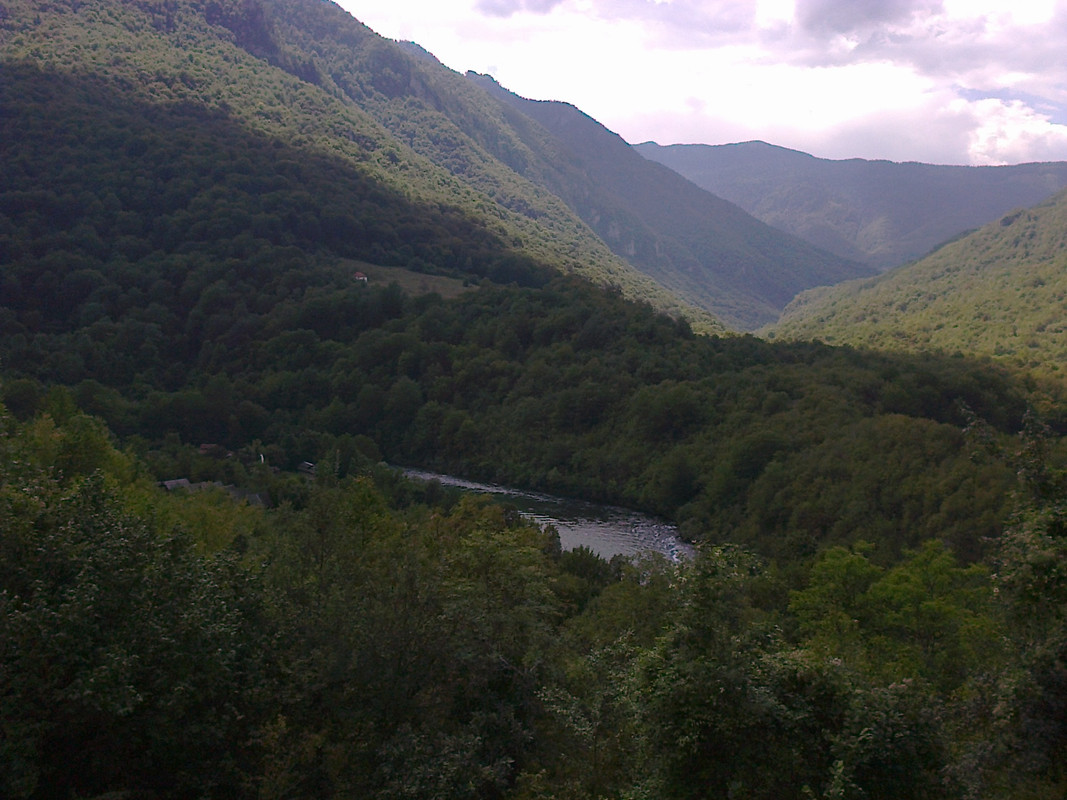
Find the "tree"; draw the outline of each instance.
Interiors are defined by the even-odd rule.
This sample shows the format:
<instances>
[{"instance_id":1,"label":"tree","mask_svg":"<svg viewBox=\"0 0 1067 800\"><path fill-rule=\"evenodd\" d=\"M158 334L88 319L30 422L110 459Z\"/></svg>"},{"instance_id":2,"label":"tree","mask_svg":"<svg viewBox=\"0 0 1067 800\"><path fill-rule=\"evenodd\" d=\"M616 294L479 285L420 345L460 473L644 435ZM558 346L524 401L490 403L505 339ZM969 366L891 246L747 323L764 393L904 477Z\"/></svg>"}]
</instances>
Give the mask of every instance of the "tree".
<instances>
[{"instance_id":1,"label":"tree","mask_svg":"<svg viewBox=\"0 0 1067 800\"><path fill-rule=\"evenodd\" d=\"M1003 672L998 688L998 701L993 714L993 757L986 760L983 776L988 783L1016 796L1051 797L1061 795L1067 785L1067 578L1067 478L1059 459L1063 442L1033 415L1028 415L1017 452L1012 458L1021 479L1018 511L1002 537L996 561L996 585L1011 624L1009 629L1016 656L1014 669Z\"/></svg>"},{"instance_id":2,"label":"tree","mask_svg":"<svg viewBox=\"0 0 1067 800\"><path fill-rule=\"evenodd\" d=\"M162 537L143 520L124 511L119 497L106 489L99 475L77 482L71 489L10 475L0 490L0 715L0 759L6 766L0 779L5 796L18 798L92 796L116 791L171 797L239 792L245 770L256 768L244 748L271 692L268 665L264 660L265 622L256 588L230 558L204 559L194 554L190 540L179 532Z\"/></svg>"},{"instance_id":3,"label":"tree","mask_svg":"<svg viewBox=\"0 0 1067 800\"><path fill-rule=\"evenodd\" d=\"M947 694L971 679L1003 662L1003 625L994 605L994 596L988 568L978 564L962 567L940 541L931 540L915 551L906 552L902 562L886 570L868 561L869 546L861 544L851 550L839 546L826 551L814 565L807 588L791 593L790 609L796 616L805 646L824 656L843 659L850 667L881 681L896 681L912 678L925 678Z\"/></svg>"},{"instance_id":4,"label":"tree","mask_svg":"<svg viewBox=\"0 0 1067 800\"><path fill-rule=\"evenodd\" d=\"M643 778L634 789L634 798L794 798L813 797L928 798L953 796L952 788L944 786L939 774L947 759L936 709L926 694L908 685L867 689L841 662L790 649L777 630L755 609L751 598L760 572L755 561L741 552L720 550L702 553L677 586L683 600L668 632L636 660L631 685Z\"/></svg>"}]
</instances>

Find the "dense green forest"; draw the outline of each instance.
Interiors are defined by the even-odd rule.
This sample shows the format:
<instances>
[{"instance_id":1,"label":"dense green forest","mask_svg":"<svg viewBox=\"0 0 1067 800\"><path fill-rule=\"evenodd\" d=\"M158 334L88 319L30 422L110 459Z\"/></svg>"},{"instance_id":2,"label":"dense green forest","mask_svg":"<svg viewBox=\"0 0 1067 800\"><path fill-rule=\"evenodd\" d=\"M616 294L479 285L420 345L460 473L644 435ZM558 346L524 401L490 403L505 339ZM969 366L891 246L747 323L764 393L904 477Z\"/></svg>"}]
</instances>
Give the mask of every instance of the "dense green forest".
<instances>
[{"instance_id":1,"label":"dense green forest","mask_svg":"<svg viewBox=\"0 0 1067 800\"><path fill-rule=\"evenodd\" d=\"M0 54L4 65L0 149L5 166L3 201L11 220L2 231L5 263L28 261L28 269L40 273L43 254L94 270L120 261L136 273L157 270L162 256L192 258L226 238L234 243L229 258L250 260L258 253L291 247L330 258L352 256L417 270L516 280L534 264L556 271L573 272L674 313L685 313L701 330L722 330L710 315L683 302L616 256L557 198L518 175L473 142L426 101L390 105L388 75L416 64L415 57L377 36L331 4L304 3L309 28L345 21L348 61L327 75L313 56L280 41L270 9L281 14L281 4L231 1L48 3L8 0L0 20ZM403 131L412 127L435 139L450 136L452 162L438 163L421 154Z\"/></svg>"},{"instance_id":2,"label":"dense green forest","mask_svg":"<svg viewBox=\"0 0 1067 800\"><path fill-rule=\"evenodd\" d=\"M342 479L325 470L307 480L253 465L248 473L279 501L270 511L237 503L222 492L168 495L130 447L121 452L105 425L77 410L71 391L56 386L41 399L41 411L20 423L1 408L0 465L0 782L5 796L28 798L119 796L190 797L659 797L1057 797L1065 786L1064 676L1063 473L1050 465L1048 432L1031 424L1016 454L989 452L994 432L977 425L975 448L1022 475L1013 516L984 563L964 563L953 549L932 538L884 565L870 541L826 547L796 583L767 559L732 545L702 547L692 560L603 561L584 548L561 553L557 537L486 501L449 494L434 484L410 485L382 466Z\"/></svg>"},{"instance_id":3,"label":"dense green forest","mask_svg":"<svg viewBox=\"0 0 1067 800\"><path fill-rule=\"evenodd\" d=\"M1066 355L1064 318L1067 307L1067 193L1062 192L1031 208L1019 209L943 247L923 259L873 279L846 283L801 294L787 309L771 334L780 339L819 337L822 341L891 350L957 352L982 355L1062 379Z\"/></svg>"},{"instance_id":4,"label":"dense green forest","mask_svg":"<svg viewBox=\"0 0 1067 800\"><path fill-rule=\"evenodd\" d=\"M340 18L330 3L0 1L0 796L62 798L1061 798L1067 787L1064 386L1037 372L960 353L892 352L721 335L723 329L632 273L561 202L487 156L427 111L446 98L409 69L424 57L375 37L353 21L333 31L330 48L311 49L317 28ZM414 465L643 509L677 522L697 548L693 559L604 560L512 510L435 484L409 484L388 463ZM219 482L203 492L162 490L160 481ZM435 149L461 159L445 170L425 153ZM336 58L338 29L359 58Z\"/></svg>"},{"instance_id":5,"label":"dense green forest","mask_svg":"<svg viewBox=\"0 0 1067 800\"><path fill-rule=\"evenodd\" d=\"M1026 388L1007 372L957 359L890 357L811 344L771 345L752 337L710 339L694 335L684 323L560 277L535 288L485 286L447 302L432 294L409 299L395 286L362 286L341 269L333 280L282 301L220 278L200 292L193 308L183 307L182 291L161 292L150 324L117 285L100 287L131 314L44 332L14 322L2 355L8 369L7 404L22 417L36 412L49 384L69 384L82 408L102 416L118 434L143 438L145 456L162 477L181 477L188 468L177 445L217 444L249 461L266 454L270 463L283 468L334 459L341 474L378 458L642 508L675 518L693 539L741 542L773 555L808 558L824 543L874 538L885 559L932 536L954 544L971 560L1003 522L1011 471L969 458L964 445L968 410L1003 434L1020 425L1026 409ZM1054 423L1059 404L1050 396L1043 404Z\"/></svg>"}]
</instances>

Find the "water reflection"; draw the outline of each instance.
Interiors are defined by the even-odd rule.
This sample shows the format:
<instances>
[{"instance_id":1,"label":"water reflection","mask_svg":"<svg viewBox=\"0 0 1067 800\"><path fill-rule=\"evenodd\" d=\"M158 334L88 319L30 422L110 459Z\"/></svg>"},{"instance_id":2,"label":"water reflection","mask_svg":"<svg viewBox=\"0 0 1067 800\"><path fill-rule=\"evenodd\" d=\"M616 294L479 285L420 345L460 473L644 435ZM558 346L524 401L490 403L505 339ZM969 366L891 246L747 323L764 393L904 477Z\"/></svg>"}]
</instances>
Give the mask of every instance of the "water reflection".
<instances>
[{"instance_id":1,"label":"water reflection","mask_svg":"<svg viewBox=\"0 0 1067 800\"><path fill-rule=\"evenodd\" d=\"M570 550L582 544L607 560L616 555L630 556L650 551L659 552L675 560L692 555L692 547L678 538L675 525L626 509L470 481L452 476L414 469L403 469L404 474L412 478L428 481L435 480L446 486L452 486L474 492L490 494L505 498L525 516L541 525L552 524L558 530L562 547Z\"/></svg>"}]
</instances>

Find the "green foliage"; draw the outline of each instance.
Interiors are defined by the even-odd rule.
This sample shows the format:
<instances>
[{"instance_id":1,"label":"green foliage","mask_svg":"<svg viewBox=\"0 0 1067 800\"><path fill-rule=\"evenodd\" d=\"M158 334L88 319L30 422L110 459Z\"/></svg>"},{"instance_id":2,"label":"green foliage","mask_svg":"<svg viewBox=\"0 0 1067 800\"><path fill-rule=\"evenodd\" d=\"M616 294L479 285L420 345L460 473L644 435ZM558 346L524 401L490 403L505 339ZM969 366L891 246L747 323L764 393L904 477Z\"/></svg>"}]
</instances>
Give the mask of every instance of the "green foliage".
<instances>
[{"instance_id":1,"label":"green foliage","mask_svg":"<svg viewBox=\"0 0 1067 800\"><path fill-rule=\"evenodd\" d=\"M939 774L947 756L938 722L925 694L904 684L870 690L858 685L835 663L788 652L778 635L752 604L752 585L758 570L749 558L726 551L704 551L679 587L682 603L668 632L636 662L632 692L638 715L644 778L633 797L688 798L732 796L751 798L812 797L952 797Z\"/></svg>"},{"instance_id":2,"label":"green foliage","mask_svg":"<svg viewBox=\"0 0 1067 800\"><path fill-rule=\"evenodd\" d=\"M470 497L428 507L417 501L442 492L403 486L395 476L337 478L324 471L278 509L244 513L220 496L162 495L137 480L138 462L115 451L105 430L54 391L48 414L19 423L4 415L0 452L0 667L5 795L28 798L106 794L364 797L857 797L1053 796L1062 779L1062 613L1047 551L1058 541L1056 471L1044 447L1025 445L1025 454L1046 453L1034 505L1004 537L996 582L982 565L961 566L945 545L931 541L890 566L876 563L870 546L830 548L816 561L802 589L785 593L781 575L739 548L705 548L691 561L673 565L659 558L607 563L585 550L560 554L555 533L524 523L504 508ZM109 473L59 471L63 441L88 427L104 438L93 449Z\"/></svg>"},{"instance_id":3,"label":"green foliage","mask_svg":"<svg viewBox=\"0 0 1067 800\"><path fill-rule=\"evenodd\" d=\"M503 788L526 747L541 659L556 612L541 531L525 525L508 525L499 509L469 500L462 501L448 514L419 512L406 521L390 510L367 480L317 483L304 509L284 508L274 516L270 530L254 549L269 557L268 582L274 592L287 644L283 649L299 675L281 709L290 731L277 745L275 756L295 765L303 756L308 762L301 780L289 788L376 797L480 797Z\"/></svg>"},{"instance_id":4,"label":"green foliage","mask_svg":"<svg viewBox=\"0 0 1067 800\"><path fill-rule=\"evenodd\" d=\"M335 463L342 475L385 457L398 462L642 508L677 519L691 538L741 542L780 559L809 558L825 543L875 542L882 563L935 536L969 560L981 557L984 539L997 535L1013 474L997 462L972 462L963 448L961 401L1001 429L1010 429L1023 414L1022 392L1005 372L955 359L888 357L808 345L769 345L753 338L705 339L647 307L600 295L574 280L558 279L532 290L483 287L446 302L433 296L412 301L390 286L355 287L325 272L326 284L272 304L269 294L215 292L215 302L232 309L211 338L185 338L190 357L167 362L157 353L104 350L119 368L109 393L93 387L88 369L71 373L67 357L86 338L83 330L37 335L52 356L40 357L16 337L8 342L10 364L41 381L79 380L85 395L114 426L158 442L216 443L237 454L229 461L148 455L160 476L235 482L269 451L272 465L293 469L303 461ZM174 297L165 299L177 321L196 318ZM245 342L239 350L220 346L225 341ZM21 379L16 400L32 385ZM114 325L134 325L133 312Z\"/></svg>"},{"instance_id":5,"label":"green foliage","mask_svg":"<svg viewBox=\"0 0 1067 800\"><path fill-rule=\"evenodd\" d=\"M900 360L805 345L777 348L752 339L705 340L679 336L668 321L556 283L537 292L478 292L450 305L434 305L406 327L419 338L402 377L397 354L377 383L387 393L410 379L420 384L427 404L410 419L406 434L383 447L399 459L489 479L641 507L678 519L693 537L739 541L783 558L810 555L824 542L875 540L885 561L931 537L943 538L969 560L981 556L982 539L998 532L1012 475L1000 465L975 463L965 456L956 399L968 398L1007 427L1017 423L1023 409L999 391L1011 392L1008 375L974 372L966 362L935 359ZM404 341L397 334L373 338L380 370L388 352L377 343ZM611 331L594 349L587 344L592 330ZM1015 421L1001 414L1014 406Z\"/></svg>"},{"instance_id":6,"label":"green foliage","mask_svg":"<svg viewBox=\"0 0 1067 800\"><path fill-rule=\"evenodd\" d=\"M907 553L900 563L883 571L870 562L860 548L850 551L840 547L828 550L813 567L808 587L792 594L790 606L806 646L823 656L840 659L847 665L887 683L919 677L938 684L939 690L950 693L984 669L996 668L1003 657L1002 643L1007 631L995 608L993 588L987 568L977 564L962 568L940 542L928 541L919 551Z\"/></svg>"},{"instance_id":7,"label":"green foliage","mask_svg":"<svg viewBox=\"0 0 1067 800\"><path fill-rule=\"evenodd\" d=\"M127 514L99 476L83 478L67 488L28 466L7 467L0 490L0 564L0 669L2 786L6 797L92 796L118 790L169 797L233 792L241 787L245 768L243 747L267 700L269 664L260 598L232 560L199 558L184 534L161 535L143 519Z\"/></svg>"},{"instance_id":8,"label":"green foliage","mask_svg":"<svg viewBox=\"0 0 1067 800\"><path fill-rule=\"evenodd\" d=\"M959 352L993 358L1059 378L1065 356L1061 309L1067 286L1065 223L1067 219L1067 194L1061 193L1041 204L1008 216L942 248L915 263L896 269L878 278L805 293L788 307L771 334L778 339L817 338L830 343L845 343L888 350Z\"/></svg>"},{"instance_id":9,"label":"green foliage","mask_svg":"<svg viewBox=\"0 0 1067 800\"><path fill-rule=\"evenodd\" d=\"M416 508L403 518L368 481L320 479L299 509L290 505L268 515L228 550L208 558L197 554L193 539L218 537L217 515L205 519L200 496L151 498L144 487L115 479L110 490L101 474L75 478L57 472L52 452L39 447L42 425L61 438L67 430L45 417L9 427L0 443L5 457L0 483L0 686L5 797L95 796L115 791L175 798L194 795L282 796L293 791L380 797L479 797L504 789L529 742L528 728L538 705L536 691L559 612L553 589L552 537L479 501L464 500L448 513Z\"/></svg>"},{"instance_id":10,"label":"green foliage","mask_svg":"<svg viewBox=\"0 0 1067 800\"><path fill-rule=\"evenodd\" d=\"M995 705L982 721L990 727L996 747L985 753L974 747L987 764L979 784L981 790L1023 797L1054 797L1062 792L1067 780L1063 767L1067 753L1067 728L1063 723L1067 699L1067 596L1063 566L1067 541L1062 439L1052 435L1050 430L1031 416L1017 451L1006 456L1018 469L1022 481L1018 511L1003 535L996 557L996 588L1010 623L1009 638L1016 656L1012 669L1002 673L995 687Z\"/></svg>"}]
</instances>

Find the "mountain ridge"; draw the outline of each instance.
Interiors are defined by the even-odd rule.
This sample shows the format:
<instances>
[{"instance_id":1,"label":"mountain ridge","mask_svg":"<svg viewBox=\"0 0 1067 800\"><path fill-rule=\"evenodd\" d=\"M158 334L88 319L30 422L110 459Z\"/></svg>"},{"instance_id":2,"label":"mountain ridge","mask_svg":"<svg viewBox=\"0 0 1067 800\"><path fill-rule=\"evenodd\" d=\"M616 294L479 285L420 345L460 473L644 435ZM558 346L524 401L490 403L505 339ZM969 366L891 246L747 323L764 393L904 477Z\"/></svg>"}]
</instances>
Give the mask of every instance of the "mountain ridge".
<instances>
[{"instance_id":1,"label":"mountain ridge","mask_svg":"<svg viewBox=\"0 0 1067 800\"><path fill-rule=\"evenodd\" d=\"M85 69L158 102L204 104L225 115L236 114L250 129L350 158L358 170L409 196L417 195L432 204L448 203L479 220L513 253L582 276L674 314L686 314L702 331L724 331L712 318L746 331L773 320L798 291L870 273L865 269L760 223L735 205L715 197L635 154L627 144L577 108L522 100L496 84L490 87L450 70L419 45L385 40L335 4L282 0L155 3L146 1L124 5L114 14L98 13L110 7L60 2L44 22L52 42L49 58ZM120 41L119 20L136 39L135 52L152 53L156 64L147 73L132 55L92 50L93 42ZM33 4L28 0L12 0L8 28L21 26ZM393 258L420 269L432 268L432 259L399 253L403 245L392 244ZM19 38L42 34L31 26L9 32L8 56L18 58ZM203 57L181 49L182 37L201 42ZM246 76L256 88L240 98ZM344 254L374 260L369 252ZM246 55L238 57L226 52L228 46Z\"/></svg>"},{"instance_id":2,"label":"mountain ridge","mask_svg":"<svg viewBox=\"0 0 1067 800\"><path fill-rule=\"evenodd\" d=\"M568 183L566 175L548 175L549 187L566 201L614 250L660 281L742 329L752 329L759 320L771 320L800 288L828 284L871 272L866 268L810 246L798 237L786 236L758 221L734 203L706 191L672 170L652 165L619 136L569 102L526 99L510 91L489 76L470 72L466 75L502 101L542 126L568 147L569 163L581 172L595 188ZM733 299L729 306L723 301L723 295Z\"/></svg>"},{"instance_id":3,"label":"mountain ridge","mask_svg":"<svg viewBox=\"0 0 1067 800\"><path fill-rule=\"evenodd\" d=\"M272 2L56 3L45 9L28 0L9 0L0 32L10 98L22 111L7 118L3 157L17 164L34 148L22 124L54 113L34 104L41 73L18 72L19 63L101 86L104 118L91 122L92 108L81 106L81 122L95 129L110 129L108 97L139 98L145 110L138 119L150 119L158 109L184 109L190 119L205 113L232 120L256 136L283 141L311 155L340 159L339 169L405 203L411 199L428 210L424 215L398 211L397 224L380 225L367 210L339 215L325 205L325 197L301 201L337 234L330 240L307 243L311 249L339 248L335 254L408 266L456 269L471 261L484 278L487 264L465 249L464 238L428 222L443 213L464 220L456 230L469 231L468 220L495 240L499 259L517 259L575 273L676 314L685 314L705 330L722 330L707 313L688 306L615 255L557 199L469 148L455 150L490 177L480 187L417 151L407 134L426 119L425 131L433 135L440 127L419 106L406 117L389 116L388 95L413 90L424 96L423 107L435 104L432 88L409 63L410 57L333 4ZM312 34L294 38L286 14L296 14L303 29L330 33L347 48L340 59L334 53L302 47ZM161 188L181 178L157 163L144 164ZM128 159L131 153L103 150L80 160ZM262 160L256 169L279 174L290 167ZM225 217L225 199L216 190L211 200ZM284 174L255 180L289 182ZM404 228L420 231L401 242ZM67 220L55 219L57 230L69 225ZM342 208L349 203L345 195L335 201ZM63 187L58 174L48 185ZM13 176L7 188L18 189ZM245 193L251 203L264 202Z\"/></svg>"},{"instance_id":4,"label":"mountain ridge","mask_svg":"<svg viewBox=\"0 0 1067 800\"><path fill-rule=\"evenodd\" d=\"M634 146L640 154L671 167L709 191L734 202L762 220L845 257L858 260L882 270L915 260L944 242L994 220L1016 208L1033 206L1067 186L1067 162L1041 162L1004 166L956 166L860 159L830 160L764 142L752 141L725 145L659 145L651 141Z\"/></svg>"}]
</instances>

